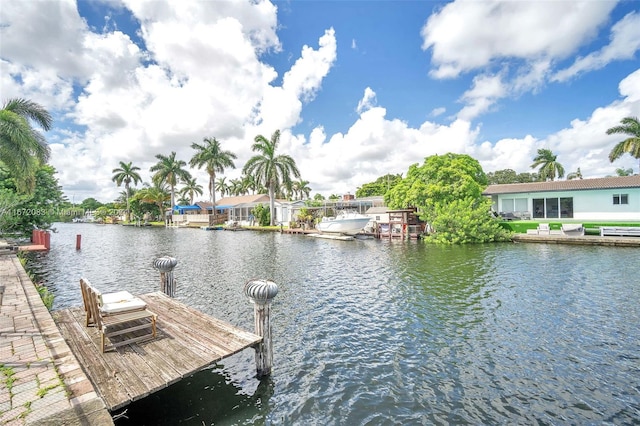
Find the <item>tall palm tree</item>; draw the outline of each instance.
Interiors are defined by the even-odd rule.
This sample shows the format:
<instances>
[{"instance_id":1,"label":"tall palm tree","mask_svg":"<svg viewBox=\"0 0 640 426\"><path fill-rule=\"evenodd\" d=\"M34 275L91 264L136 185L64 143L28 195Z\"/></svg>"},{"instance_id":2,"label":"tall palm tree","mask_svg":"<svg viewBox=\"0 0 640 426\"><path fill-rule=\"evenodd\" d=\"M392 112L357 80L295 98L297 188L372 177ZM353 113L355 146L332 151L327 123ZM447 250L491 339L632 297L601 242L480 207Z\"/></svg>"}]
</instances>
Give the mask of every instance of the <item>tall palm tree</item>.
<instances>
[{"instance_id":1,"label":"tall palm tree","mask_svg":"<svg viewBox=\"0 0 640 426\"><path fill-rule=\"evenodd\" d=\"M159 154L155 157L160 160L159 162L150 168L150 171L155 173L152 178L153 182L157 184L164 182L169 185L171 197L171 209L175 204L175 187L180 179L184 181L191 179L191 174L183 168L188 164L181 160L176 160L176 152L171 152L171 155L166 156Z\"/></svg>"},{"instance_id":2,"label":"tall palm tree","mask_svg":"<svg viewBox=\"0 0 640 426\"><path fill-rule=\"evenodd\" d=\"M300 180L293 182L292 188L294 192L294 195L295 199L300 199L300 200L304 199L305 195L308 198L310 194L311 190L312 189L308 186L309 182L301 179Z\"/></svg>"},{"instance_id":3,"label":"tall palm tree","mask_svg":"<svg viewBox=\"0 0 640 426\"><path fill-rule=\"evenodd\" d=\"M230 188L228 184L226 182L226 177L222 177L218 178L215 183L215 189L213 189L219 192L223 198L226 194L230 194Z\"/></svg>"},{"instance_id":4,"label":"tall palm tree","mask_svg":"<svg viewBox=\"0 0 640 426\"><path fill-rule=\"evenodd\" d=\"M626 117L621 120L621 125L612 127L605 132L608 134L624 134L629 135L629 137L615 145L609 155L610 163L618 159L626 153L639 160L640 164L640 123L637 117Z\"/></svg>"},{"instance_id":5,"label":"tall palm tree","mask_svg":"<svg viewBox=\"0 0 640 426\"><path fill-rule=\"evenodd\" d=\"M35 181L35 174L40 164L46 163L49 159L50 149L43 135L33 128L29 120L33 121L45 131L50 129L53 121L51 115L40 104L21 98L15 98L5 102L0 112L0 162L4 163L10 173L14 175L20 191L29 193L34 189Z\"/></svg>"},{"instance_id":6,"label":"tall palm tree","mask_svg":"<svg viewBox=\"0 0 640 426\"><path fill-rule=\"evenodd\" d=\"M203 193L203 189L202 185L198 184L195 178L184 181L184 185L180 191L180 195L184 197L189 196L190 204L193 205L195 194L202 195Z\"/></svg>"},{"instance_id":7,"label":"tall palm tree","mask_svg":"<svg viewBox=\"0 0 640 426\"><path fill-rule=\"evenodd\" d=\"M538 149L537 154L531 167L532 168L539 167L538 173L543 180L549 180L553 181L556 177L560 178L564 177L565 172L563 167L560 163L556 161L557 156L553 154L551 150L547 149Z\"/></svg>"},{"instance_id":8,"label":"tall palm tree","mask_svg":"<svg viewBox=\"0 0 640 426\"><path fill-rule=\"evenodd\" d=\"M267 188L270 200L270 223L273 227L275 223L274 211L275 211L275 191L282 186L290 187L291 183L291 175L300 179L300 173L293 158L288 155L283 154L279 155L276 154L280 138L280 131L276 130L269 141L262 135L257 135L252 146L252 150L259 153L248 160L243 169L243 173L252 175L256 177L258 182Z\"/></svg>"},{"instance_id":9,"label":"tall palm tree","mask_svg":"<svg viewBox=\"0 0 640 426\"><path fill-rule=\"evenodd\" d=\"M229 192L231 195L238 196L243 195L245 190L242 179L231 179L230 182L229 188Z\"/></svg>"},{"instance_id":10,"label":"tall palm tree","mask_svg":"<svg viewBox=\"0 0 640 426\"><path fill-rule=\"evenodd\" d=\"M129 192L131 181L136 185L143 180L142 179L138 172L140 168L132 165L132 162L126 163L120 160L120 167L112 170L113 175L112 179L117 185L119 187L124 183L126 198L127 221L130 221L130 211Z\"/></svg>"},{"instance_id":11,"label":"tall palm tree","mask_svg":"<svg viewBox=\"0 0 640 426\"><path fill-rule=\"evenodd\" d=\"M213 207L215 212L215 181L216 173L223 173L226 167L236 168L233 160L237 158L233 152L229 151L224 151L221 147L220 143L214 138L204 138L205 145L201 145L194 143L191 146L196 152L190 161L190 166L200 168L204 166L209 176L209 190Z\"/></svg>"}]
</instances>

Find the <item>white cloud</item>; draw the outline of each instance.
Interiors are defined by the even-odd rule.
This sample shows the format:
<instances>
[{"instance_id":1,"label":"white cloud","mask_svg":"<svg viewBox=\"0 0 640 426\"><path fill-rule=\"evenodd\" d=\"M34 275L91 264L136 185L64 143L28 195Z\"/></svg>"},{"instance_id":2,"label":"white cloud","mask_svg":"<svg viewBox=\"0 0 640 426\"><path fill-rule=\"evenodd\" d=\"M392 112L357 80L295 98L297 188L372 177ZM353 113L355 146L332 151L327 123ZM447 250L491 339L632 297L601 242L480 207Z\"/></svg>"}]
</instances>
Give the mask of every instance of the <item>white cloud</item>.
<instances>
[{"instance_id":1,"label":"white cloud","mask_svg":"<svg viewBox=\"0 0 640 426\"><path fill-rule=\"evenodd\" d=\"M363 97L358 103L356 110L359 114L368 110L376 106L377 102L375 93L370 87L366 87Z\"/></svg>"},{"instance_id":2,"label":"white cloud","mask_svg":"<svg viewBox=\"0 0 640 426\"><path fill-rule=\"evenodd\" d=\"M596 70L602 68L614 60L631 59L640 48L640 14L633 12L627 15L613 26L611 30L610 43L598 51L590 53L589 55L577 59L571 66L556 73L552 78L553 81L565 81L583 72Z\"/></svg>"},{"instance_id":3,"label":"white cloud","mask_svg":"<svg viewBox=\"0 0 640 426\"><path fill-rule=\"evenodd\" d=\"M432 110L430 115L434 117L440 116L446 112L446 108L444 107L439 107Z\"/></svg>"},{"instance_id":4,"label":"white cloud","mask_svg":"<svg viewBox=\"0 0 640 426\"><path fill-rule=\"evenodd\" d=\"M508 58L514 58L526 61L543 58L552 59L565 58L580 46L595 35L598 28L606 22L610 12L615 6L615 2L572 1L568 2L529 2L490 0L478 2L458 0L448 4L439 11L431 15L422 30L423 42L423 50L432 49L432 62L436 67L431 74L437 78L448 78L455 77L464 72L489 66L493 61Z\"/></svg>"}]
</instances>

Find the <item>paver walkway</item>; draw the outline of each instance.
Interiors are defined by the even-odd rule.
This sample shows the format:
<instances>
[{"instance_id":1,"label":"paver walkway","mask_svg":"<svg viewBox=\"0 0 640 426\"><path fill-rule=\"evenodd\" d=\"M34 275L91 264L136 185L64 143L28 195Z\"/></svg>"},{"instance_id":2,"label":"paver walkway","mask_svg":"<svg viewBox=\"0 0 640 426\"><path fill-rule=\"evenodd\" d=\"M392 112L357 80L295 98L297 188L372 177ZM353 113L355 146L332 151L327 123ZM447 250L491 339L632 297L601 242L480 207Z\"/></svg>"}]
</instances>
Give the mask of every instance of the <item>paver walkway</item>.
<instances>
[{"instance_id":1,"label":"paver walkway","mask_svg":"<svg viewBox=\"0 0 640 426\"><path fill-rule=\"evenodd\" d=\"M0 258L0 425L113 425L112 418L61 335L35 287L14 254L2 254Z\"/></svg>"}]
</instances>

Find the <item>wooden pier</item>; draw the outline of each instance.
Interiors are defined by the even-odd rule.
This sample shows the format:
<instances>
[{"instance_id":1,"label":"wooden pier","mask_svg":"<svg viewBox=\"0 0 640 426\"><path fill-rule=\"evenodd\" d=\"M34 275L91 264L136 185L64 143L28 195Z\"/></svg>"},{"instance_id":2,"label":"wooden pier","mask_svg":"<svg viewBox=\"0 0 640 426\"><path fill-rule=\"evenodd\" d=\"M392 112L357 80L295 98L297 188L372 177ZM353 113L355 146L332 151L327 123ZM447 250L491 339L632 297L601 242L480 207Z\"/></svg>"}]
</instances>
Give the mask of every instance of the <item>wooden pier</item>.
<instances>
[{"instance_id":1,"label":"wooden pier","mask_svg":"<svg viewBox=\"0 0 640 426\"><path fill-rule=\"evenodd\" d=\"M162 293L158 292L138 296L146 302L149 310L157 314L157 338L120 347L116 350L102 353L99 334L95 327L85 327L85 311L80 307L58 311L53 314L55 323L86 373L97 392L103 399L109 411L116 410L178 381L216 362L262 342L262 337L235 327L189 307Z\"/></svg>"}]
</instances>

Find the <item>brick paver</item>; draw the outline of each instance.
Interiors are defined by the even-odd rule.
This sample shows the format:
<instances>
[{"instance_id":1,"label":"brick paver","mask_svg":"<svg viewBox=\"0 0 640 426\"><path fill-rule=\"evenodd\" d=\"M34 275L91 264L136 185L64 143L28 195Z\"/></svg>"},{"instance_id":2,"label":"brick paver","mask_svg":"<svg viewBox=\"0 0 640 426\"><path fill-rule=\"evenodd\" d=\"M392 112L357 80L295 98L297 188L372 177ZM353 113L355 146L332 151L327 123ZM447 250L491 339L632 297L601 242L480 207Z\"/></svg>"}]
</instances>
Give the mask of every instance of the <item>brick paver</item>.
<instances>
[{"instance_id":1,"label":"brick paver","mask_svg":"<svg viewBox=\"0 0 640 426\"><path fill-rule=\"evenodd\" d=\"M93 424L108 425L113 423L104 403L99 397L59 332L50 314L44 305L35 287L25 272L16 256L12 254L2 254L0 258L0 286L4 286L0 307L0 425L40 425L70 425Z\"/></svg>"}]
</instances>

